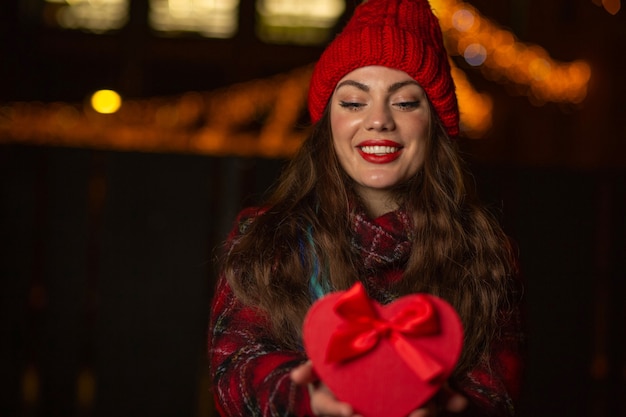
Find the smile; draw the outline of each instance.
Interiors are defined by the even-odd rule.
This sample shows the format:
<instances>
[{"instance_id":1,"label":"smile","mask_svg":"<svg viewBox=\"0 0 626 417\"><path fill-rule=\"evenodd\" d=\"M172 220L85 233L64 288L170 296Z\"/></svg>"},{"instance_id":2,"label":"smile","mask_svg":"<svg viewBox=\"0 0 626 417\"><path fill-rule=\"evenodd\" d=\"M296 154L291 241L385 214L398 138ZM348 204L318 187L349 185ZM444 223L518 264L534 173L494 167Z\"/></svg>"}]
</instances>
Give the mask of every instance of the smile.
<instances>
[{"instance_id":1,"label":"smile","mask_svg":"<svg viewBox=\"0 0 626 417\"><path fill-rule=\"evenodd\" d=\"M364 146L360 148L362 152L368 154L381 155L390 154L398 152L400 148L396 147L388 146Z\"/></svg>"},{"instance_id":2,"label":"smile","mask_svg":"<svg viewBox=\"0 0 626 417\"><path fill-rule=\"evenodd\" d=\"M393 162L401 156L403 146L393 141L384 140L382 141L366 141L357 146L357 149L362 158L369 163L378 164L385 164Z\"/></svg>"}]
</instances>

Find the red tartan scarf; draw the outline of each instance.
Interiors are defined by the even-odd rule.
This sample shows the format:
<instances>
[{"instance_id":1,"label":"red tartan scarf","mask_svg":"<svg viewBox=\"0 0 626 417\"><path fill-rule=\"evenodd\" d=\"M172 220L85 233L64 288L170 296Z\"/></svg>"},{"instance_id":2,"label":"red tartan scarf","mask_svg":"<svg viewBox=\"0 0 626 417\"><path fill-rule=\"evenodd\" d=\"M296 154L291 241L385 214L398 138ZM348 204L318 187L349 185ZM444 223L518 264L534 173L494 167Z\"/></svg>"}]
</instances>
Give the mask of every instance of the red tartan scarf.
<instances>
[{"instance_id":1,"label":"red tartan scarf","mask_svg":"<svg viewBox=\"0 0 626 417\"><path fill-rule=\"evenodd\" d=\"M410 235L411 225L409 218L404 210L398 210L387 213L373 220L368 217L363 210L357 210L354 216L352 228L354 232L351 241L352 247L362 261L363 272L391 268L397 268L403 266L409 256L412 244Z\"/></svg>"},{"instance_id":2,"label":"red tartan scarf","mask_svg":"<svg viewBox=\"0 0 626 417\"><path fill-rule=\"evenodd\" d=\"M381 303L386 303L394 299L398 295L391 292L389 284L400 279L411 250L412 240L410 235L411 225L409 218L404 210L398 210L390 212L372 220L361 207L357 207L352 218L352 234L350 242L355 256L359 261L359 276L371 295ZM332 290L324 276L324 269L319 266L317 258L314 253L315 260L313 264L313 270L309 280L309 289L313 301L319 298ZM314 246L310 232L306 234L310 245ZM302 241L301 250L305 249Z\"/></svg>"}]
</instances>

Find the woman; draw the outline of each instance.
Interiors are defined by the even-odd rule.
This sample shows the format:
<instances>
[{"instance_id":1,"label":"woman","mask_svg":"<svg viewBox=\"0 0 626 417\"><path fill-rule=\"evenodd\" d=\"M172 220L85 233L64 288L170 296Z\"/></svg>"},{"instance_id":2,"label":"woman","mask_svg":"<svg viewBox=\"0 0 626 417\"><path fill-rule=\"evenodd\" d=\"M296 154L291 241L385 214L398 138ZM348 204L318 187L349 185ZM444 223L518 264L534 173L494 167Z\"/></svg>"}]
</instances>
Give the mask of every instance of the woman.
<instances>
[{"instance_id":1,"label":"woman","mask_svg":"<svg viewBox=\"0 0 626 417\"><path fill-rule=\"evenodd\" d=\"M473 196L467 186L454 138L458 133L458 109L447 56L438 23L426 0L371 0L360 5L342 33L328 46L313 71L309 96L309 109L314 126L311 134L282 175L264 207L244 209L228 239L212 310L210 353L216 405L221 415L354 416L353 406L337 401L322 381L318 381L301 347L301 323L312 302L330 291L346 289L361 280L371 297L385 304L407 293L426 292L442 297L456 308L465 326L465 344L461 358L446 388L423 408L411 413L412 417L433 416L452 411L467 416L511 416L519 379L519 328L512 281L515 272L508 242L500 227Z\"/></svg>"}]
</instances>

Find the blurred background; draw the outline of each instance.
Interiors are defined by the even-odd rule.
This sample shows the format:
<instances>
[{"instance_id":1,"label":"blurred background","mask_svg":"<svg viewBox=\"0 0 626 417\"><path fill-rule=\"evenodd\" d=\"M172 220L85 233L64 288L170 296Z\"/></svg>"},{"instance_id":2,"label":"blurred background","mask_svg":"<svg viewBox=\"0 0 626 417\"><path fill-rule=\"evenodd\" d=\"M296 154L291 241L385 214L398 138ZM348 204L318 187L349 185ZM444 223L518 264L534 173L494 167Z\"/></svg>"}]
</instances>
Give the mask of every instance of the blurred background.
<instances>
[{"instance_id":1,"label":"blurred background","mask_svg":"<svg viewBox=\"0 0 626 417\"><path fill-rule=\"evenodd\" d=\"M306 90L312 64L359 2L350 0L2 0L0 36L0 416L214 416L206 358L207 323L216 271L215 258L239 208L258 202L307 133ZM626 80L626 17L620 0L431 0L451 55L462 114L461 145L482 196L518 244L525 283L529 349L526 378L520 412L521 416L626 416Z\"/></svg>"}]
</instances>

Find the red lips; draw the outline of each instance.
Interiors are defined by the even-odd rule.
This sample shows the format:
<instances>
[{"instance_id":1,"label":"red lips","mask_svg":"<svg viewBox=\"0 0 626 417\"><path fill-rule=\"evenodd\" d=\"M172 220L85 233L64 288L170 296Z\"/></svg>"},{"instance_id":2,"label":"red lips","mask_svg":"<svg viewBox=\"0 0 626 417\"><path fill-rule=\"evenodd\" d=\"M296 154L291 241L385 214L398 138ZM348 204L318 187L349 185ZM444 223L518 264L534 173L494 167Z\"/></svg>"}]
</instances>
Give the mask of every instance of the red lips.
<instances>
[{"instance_id":1,"label":"red lips","mask_svg":"<svg viewBox=\"0 0 626 417\"><path fill-rule=\"evenodd\" d=\"M378 164L384 164L392 162L400 157L403 147L403 146L396 142L389 140L367 140L357 145L357 150L363 159L368 162Z\"/></svg>"}]
</instances>

